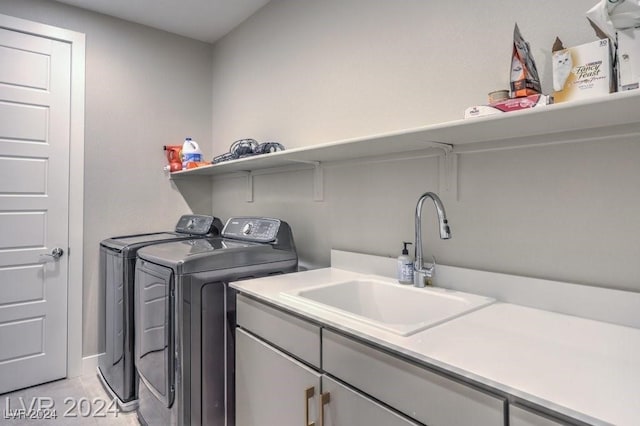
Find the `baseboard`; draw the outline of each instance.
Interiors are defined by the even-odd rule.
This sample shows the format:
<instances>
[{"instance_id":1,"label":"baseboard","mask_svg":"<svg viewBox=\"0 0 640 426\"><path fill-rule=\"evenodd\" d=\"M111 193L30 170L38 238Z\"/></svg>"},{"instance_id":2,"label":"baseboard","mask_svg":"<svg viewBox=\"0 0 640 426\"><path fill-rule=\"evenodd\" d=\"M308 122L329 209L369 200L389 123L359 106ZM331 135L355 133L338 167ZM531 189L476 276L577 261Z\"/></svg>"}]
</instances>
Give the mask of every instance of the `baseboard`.
<instances>
[{"instance_id":1,"label":"baseboard","mask_svg":"<svg viewBox=\"0 0 640 426\"><path fill-rule=\"evenodd\" d=\"M96 370L98 366L100 358L105 355L105 353L95 354L96 355L87 356L82 358L82 375L89 375L96 374Z\"/></svg>"}]
</instances>

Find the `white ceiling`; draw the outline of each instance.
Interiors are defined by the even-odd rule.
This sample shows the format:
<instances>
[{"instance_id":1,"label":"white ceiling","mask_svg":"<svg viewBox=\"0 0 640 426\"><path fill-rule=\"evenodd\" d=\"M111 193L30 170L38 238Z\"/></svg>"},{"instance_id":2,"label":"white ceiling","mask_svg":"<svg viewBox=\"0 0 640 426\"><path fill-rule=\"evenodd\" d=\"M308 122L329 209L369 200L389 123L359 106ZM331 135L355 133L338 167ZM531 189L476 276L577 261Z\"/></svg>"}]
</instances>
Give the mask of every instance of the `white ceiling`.
<instances>
[{"instance_id":1,"label":"white ceiling","mask_svg":"<svg viewBox=\"0 0 640 426\"><path fill-rule=\"evenodd\" d=\"M60 2L112 16L195 39L212 43L225 35L266 4L270 0L55 0Z\"/></svg>"}]
</instances>

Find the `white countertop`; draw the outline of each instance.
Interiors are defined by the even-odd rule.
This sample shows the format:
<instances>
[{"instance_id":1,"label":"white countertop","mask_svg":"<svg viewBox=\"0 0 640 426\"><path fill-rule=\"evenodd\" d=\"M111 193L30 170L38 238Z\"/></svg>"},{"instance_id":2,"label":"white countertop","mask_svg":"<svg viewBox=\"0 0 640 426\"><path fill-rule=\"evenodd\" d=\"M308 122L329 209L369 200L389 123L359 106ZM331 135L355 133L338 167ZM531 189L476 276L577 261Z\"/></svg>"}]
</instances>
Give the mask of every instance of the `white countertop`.
<instances>
[{"instance_id":1,"label":"white countertop","mask_svg":"<svg viewBox=\"0 0 640 426\"><path fill-rule=\"evenodd\" d=\"M330 327L364 339L395 352L468 378L474 381L588 423L597 424L636 425L640 420L640 329L611 324L512 304L499 302L412 335L404 337L319 309L293 307L280 297L281 292L361 277L364 274L333 268L328 268L231 283L232 287L242 292L324 324Z\"/></svg>"}]
</instances>

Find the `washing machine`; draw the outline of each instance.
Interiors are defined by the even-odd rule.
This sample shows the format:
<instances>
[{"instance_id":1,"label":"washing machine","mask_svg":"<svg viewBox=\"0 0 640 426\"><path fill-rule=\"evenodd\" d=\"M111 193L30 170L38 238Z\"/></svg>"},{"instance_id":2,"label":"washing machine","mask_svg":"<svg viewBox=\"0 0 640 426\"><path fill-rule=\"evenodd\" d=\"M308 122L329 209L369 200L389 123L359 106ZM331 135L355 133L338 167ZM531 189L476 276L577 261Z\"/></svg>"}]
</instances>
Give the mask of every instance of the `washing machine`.
<instances>
[{"instance_id":1,"label":"washing machine","mask_svg":"<svg viewBox=\"0 0 640 426\"><path fill-rule=\"evenodd\" d=\"M198 215L183 215L178 221L174 232L159 232L113 237L100 242L100 283L105 292L104 296L105 328L105 354L99 359L98 376L104 388L117 403L122 411L132 411L137 405L137 378L135 371L133 356L134 335L133 330L133 297L136 254L140 248L155 244L188 239L205 238L219 235L223 226L221 220L212 216Z\"/></svg>"},{"instance_id":2,"label":"washing machine","mask_svg":"<svg viewBox=\"0 0 640 426\"><path fill-rule=\"evenodd\" d=\"M235 424L234 383L234 331L236 323L235 291L228 286L228 282L297 271L298 259L291 230L287 222L270 218L244 217L228 219L220 238L188 240L145 247L138 251L135 276L135 363L139 380L139 401L137 412L140 423L151 425L189 425L230 426Z\"/></svg>"}]
</instances>

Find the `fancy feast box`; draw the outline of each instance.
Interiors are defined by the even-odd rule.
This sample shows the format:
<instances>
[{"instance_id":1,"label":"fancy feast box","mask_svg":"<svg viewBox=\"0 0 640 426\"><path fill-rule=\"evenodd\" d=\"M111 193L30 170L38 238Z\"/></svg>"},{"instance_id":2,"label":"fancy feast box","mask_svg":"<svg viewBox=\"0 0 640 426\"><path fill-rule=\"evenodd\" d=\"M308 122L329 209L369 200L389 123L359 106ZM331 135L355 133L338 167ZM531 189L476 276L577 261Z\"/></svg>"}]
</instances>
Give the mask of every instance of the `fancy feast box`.
<instances>
[{"instance_id":1,"label":"fancy feast box","mask_svg":"<svg viewBox=\"0 0 640 426\"><path fill-rule=\"evenodd\" d=\"M552 50L552 62L554 97L554 103L558 103L601 96L615 91L616 87L613 66L613 52L610 39L603 39L573 47L565 48L557 37Z\"/></svg>"}]
</instances>

